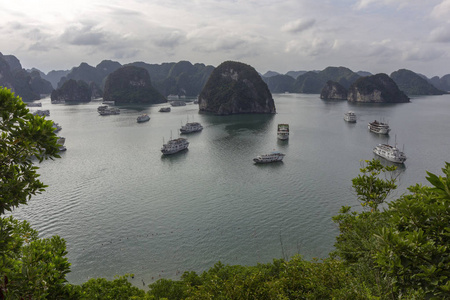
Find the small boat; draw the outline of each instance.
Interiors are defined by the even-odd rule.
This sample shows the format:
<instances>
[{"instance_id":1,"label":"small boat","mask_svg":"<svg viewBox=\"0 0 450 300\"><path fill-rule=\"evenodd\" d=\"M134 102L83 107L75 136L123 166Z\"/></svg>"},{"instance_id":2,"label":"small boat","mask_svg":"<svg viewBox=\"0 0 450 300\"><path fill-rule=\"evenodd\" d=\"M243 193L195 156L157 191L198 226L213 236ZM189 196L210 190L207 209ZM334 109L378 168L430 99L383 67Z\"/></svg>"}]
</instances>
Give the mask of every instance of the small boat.
<instances>
[{"instance_id":1,"label":"small boat","mask_svg":"<svg viewBox=\"0 0 450 300\"><path fill-rule=\"evenodd\" d=\"M66 151L67 149L64 145L65 141L65 137L62 137L58 136L57 144L59 145L59 151Z\"/></svg>"},{"instance_id":2,"label":"small boat","mask_svg":"<svg viewBox=\"0 0 450 300\"><path fill-rule=\"evenodd\" d=\"M98 113L103 116L104 115L113 115L120 114L120 109L106 106L106 105L102 106L99 106L97 109Z\"/></svg>"},{"instance_id":3,"label":"small boat","mask_svg":"<svg viewBox=\"0 0 450 300\"><path fill-rule=\"evenodd\" d=\"M278 151L273 151L272 153L259 155L255 158L252 160L256 163L268 163L282 161L285 155L285 154L282 153Z\"/></svg>"},{"instance_id":4,"label":"small boat","mask_svg":"<svg viewBox=\"0 0 450 300\"><path fill-rule=\"evenodd\" d=\"M171 111L171 107L164 107L160 108L159 112L170 112Z\"/></svg>"},{"instance_id":5,"label":"small boat","mask_svg":"<svg viewBox=\"0 0 450 300\"><path fill-rule=\"evenodd\" d=\"M193 102L193 104L199 104L199 100L197 99L196 98Z\"/></svg>"},{"instance_id":6,"label":"small boat","mask_svg":"<svg viewBox=\"0 0 450 300\"><path fill-rule=\"evenodd\" d=\"M115 101L111 100L106 100L102 101L102 104L106 104L113 105L115 104Z\"/></svg>"},{"instance_id":7,"label":"small boat","mask_svg":"<svg viewBox=\"0 0 450 300\"><path fill-rule=\"evenodd\" d=\"M379 144L372 150L375 154L388 160L395 163L399 163L401 164L405 162L406 158L406 156L403 151L401 151L396 147L398 146L393 146L386 144Z\"/></svg>"},{"instance_id":8,"label":"small boat","mask_svg":"<svg viewBox=\"0 0 450 300\"><path fill-rule=\"evenodd\" d=\"M52 127L54 128L54 132L56 133L60 131L61 129L62 131L62 128L58 123L54 122L53 123Z\"/></svg>"},{"instance_id":9,"label":"small boat","mask_svg":"<svg viewBox=\"0 0 450 300\"><path fill-rule=\"evenodd\" d=\"M184 101L172 101L171 100L170 105L175 106L186 106L186 102Z\"/></svg>"},{"instance_id":10,"label":"small boat","mask_svg":"<svg viewBox=\"0 0 450 300\"><path fill-rule=\"evenodd\" d=\"M278 128L277 135L278 139L282 140L286 140L289 139L289 124L278 124Z\"/></svg>"},{"instance_id":11,"label":"small boat","mask_svg":"<svg viewBox=\"0 0 450 300\"><path fill-rule=\"evenodd\" d=\"M203 126L200 123L196 122L189 122L182 126L181 125L180 132L183 133L188 133L197 132L203 130Z\"/></svg>"},{"instance_id":12,"label":"small boat","mask_svg":"<svg viewBox=\"0 0 450 300\"><path fill-rule=\"evenodd\" d=\"M382 134L388 134L390 130L389 126L387 123L379 122L376 120L373 122L368 123L368 127L371 132Z\"/></svg>"},{"instance_id":13,"label":"small boat","mask_svg":"<svg viewBox=\"0 0 450 300\"><path fill-rule=\"evenodd\" d=\"M163 142L163 147L162 145L161 151L164 155L168 155L173 154L179 152L188 148L189 144L189 142L184 138L178 138L176 139L171 139L166 143Z\"/></svg>"},{"instance_id":14,"label":"small boat","mask_svg":"<svg viewBox=\"0 0 450 300\"><path fill-rule=\"evenodd\" d=\"M148 114L144 114L137 117L137 122L140 123L145 122L150 120L150 116L149 118Z\"/></svg>"},{"instance_id":15,"label":"small boat","mask_svg":"<svg viewBox=\"0 0 450 300\"><path fill-rule=\"evenodd\" d=\"M348 111L348 112L344 114L344 120L351 123L355 123L356 121L356 116L354 112L352 111Z\"/></svg>"},{"instance_id":16,"label":"small boat","mask_svg":"<svg viewBox=\"0 0 450 300\"><path fill-rule=\"evenodd\" d=\"M39 110L35 111L31 114L40 116L42 117L45 116L50 116L50 111L48 110Z\"/></svg>"}]
</instances>

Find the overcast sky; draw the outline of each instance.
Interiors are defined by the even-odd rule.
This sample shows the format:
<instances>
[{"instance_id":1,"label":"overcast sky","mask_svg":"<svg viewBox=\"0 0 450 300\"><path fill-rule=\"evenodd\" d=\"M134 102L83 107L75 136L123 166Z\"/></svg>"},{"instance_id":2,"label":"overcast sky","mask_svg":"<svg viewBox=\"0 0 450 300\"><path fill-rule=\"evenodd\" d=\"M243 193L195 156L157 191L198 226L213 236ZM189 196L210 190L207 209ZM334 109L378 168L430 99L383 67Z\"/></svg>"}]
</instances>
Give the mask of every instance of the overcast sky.
<instances>
[{"instance_id":1,"label":"overcast sky","mask_svg":"<svg viewBox=\"0 0 450 300\"><path fill-rule=\"evenodd\" d=\"M0 53L15 55L26 69L35 67L46 73L51 70L70 69L84 61L94 67L104 59L114 60L123 64L138 61L150 63L177 62L181 60L217 66L225 60L234 60L249 64L262 74L269 70L284 73L291 70L321 70L328 66L344 66L356 71L362 70L374 73L390 73L401 68L409 69L427 76L442 76L450 73L450 0L191 0L77 0L73 1L51 0L0 0L1 5L0 16Z\"/></svg>"}]
</instances>

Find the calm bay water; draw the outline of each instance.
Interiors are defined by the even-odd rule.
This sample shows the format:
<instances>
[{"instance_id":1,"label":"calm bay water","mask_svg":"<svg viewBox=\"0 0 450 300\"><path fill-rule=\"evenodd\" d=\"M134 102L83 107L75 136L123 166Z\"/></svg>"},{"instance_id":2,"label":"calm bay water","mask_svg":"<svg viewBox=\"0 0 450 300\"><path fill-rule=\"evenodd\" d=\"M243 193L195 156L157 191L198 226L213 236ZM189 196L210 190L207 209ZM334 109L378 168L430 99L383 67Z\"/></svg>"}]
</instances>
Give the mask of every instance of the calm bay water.
<instances>
[{"instance_id":1,"label":"calm bay water","mask_svg":"<svg viewBox=\"0 0 450 300\"><path fill-rule=\"evenodd\" d=\"M59 134L65 137L67 150L60 159L40 164L41 180L50 187L43 194L33 197L28 206L21 207L14 212L15 217L28 220L43 238L58 235L66 239L72 271L67 277L71 283L79 284L93 277L113 278L115 274L134 273L133 283L141 287L162 277L176 279L185 271L202 272L219 260L226 264L252 265L269 262L273 259L300 253L306 258L325 257L333 248L334 239L338 231L331 219L343 205L360 206L351 189L351 179L359 174L360 160L373 159L372 148L379 143L394 143L395 136L400 147L404 146L408 158L404 167L398 168L399 188L394 197L404 193L407 187L418 182L425 183L426 170L440 175L445 161L450 161L450 95L413 98L411 103L390 105L352 105L345 101L331 102L319 100L319 95L291 94L274 94L277 115L239 115L222 117L198 113L198 106L192 104L182 107L173 107L171 113L158 113L161 105L146 107L122 107L121 114L114 116L99 116L96 110L101 102L75 105L52 105L48 98L43 100L43 109L50 109L52 119L64 128ZM190 143L188 151L164 158L160 151L164 139L178 135L178 128L188 120L202 123L204 131L186 135ZM287 154L282 164L254 165L251 158L275 149ZM369 132L366 124L376 119L389 122L392 129L389 139ZM289 123L291 132L289 142L279 142L276 137L277 123ZM356 124L345 123L342 114L352 109L359 119ZM146 112L152 117L149 122L137 124L136 116Z\"/></svg>"}]
</instances>

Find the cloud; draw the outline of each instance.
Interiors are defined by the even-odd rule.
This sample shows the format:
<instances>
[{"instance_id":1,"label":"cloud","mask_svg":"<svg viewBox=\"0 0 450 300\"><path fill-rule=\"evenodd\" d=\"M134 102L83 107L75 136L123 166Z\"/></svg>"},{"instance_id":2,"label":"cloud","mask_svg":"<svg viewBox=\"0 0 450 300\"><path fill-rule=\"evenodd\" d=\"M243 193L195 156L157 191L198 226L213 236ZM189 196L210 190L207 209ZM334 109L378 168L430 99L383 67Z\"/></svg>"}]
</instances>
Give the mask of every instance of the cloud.
<instances>
[{"instance_id":1,"label":"cloud","mask_svg":"<svg viewBox=\"0 0 450 300\"><path fill-rule=\"evenodd\" d=\"M64 32L61 36L61 40L73 45L89 45L93 46L100 45L104 43L106 38L106 33L102 32L98 29L91 25L83 24L85 25L74 25L66 28Z\"/></svg>"},{"instance_id":2,"label":"cloud","mask_svg":"<svg viewBox=\"0 0 450 300\"><path fill-rule=\"evenodd\" d=\"M289 41L286 45L285 50L286 53L295 53L308 56L318 56L326 54L330 52L333 48L336 42L332 38L331 40L317 37L311 39L293 40Z\"/></svg>"},{"instance_id":3,"label":"cloud","mask_svg":"<svg viewBox=\"0 0 450 300\"><path fill-rule=\"evenodd\" d=\"M415 5L419 5L423 4L424 0L359 0L353 5L354 9L358 10L362 10L367 9L372 6L378 7L389 6L394 6L400 9Z\"/></svg>"},{"instance_id":4,"label":"cloud","mask_svg":"<svg viewBox=\"0 0 450 300\"><path fill-rule=\"evenodd\" d=\"M445 52L441 50L437 49L433 49L419 48L420 47L414 48L412 47L407 49L403 52L402 57L404 61L409 61L428 62L439 59L441 57L445 54Z\"/></svg>"},{"instance_id":5,"label":"cloud","mask_svg":"<svg viewBox=\"0 0 450 300\"><path fill-rule=\"evenodd\" d=\"M442 2L434 7L431 13L431 16L437 19L443 19L448 22L449 21L450 11L450 0L442 0Z\"/></svg>"},{"instance_id":6,"label":"cloud","mask_svg":"<svg viewBox=\"0 0 450 300\"><path fill-rule=\"evenodd\" d=\"M174 30L170 32L156 39L155 39L154 43L159 47L168 48L172 49L179 45L184 41L186 40L186 34L178 30Z\"/></svg>"},{"instance_id":7,"label":"cloud","mask_svg":"<svg viewBox=\"0 0 450 300\"><path fill-rule=\"evenodd\" d=\"M433 42L446 43L450 43L450 25L446 25L448 26L443 26L436 28L430 32L430 40Z\"/></svg>"},{"instance_id":8,"label":"cloud","mask_svg":"<svg viewBox=\"0 0 450 300\"><path fill-rule=\"evenodd\" d=\"M284 32L294 33L298 33L303 31L311 27L316 23L315 19L300 19L284 24L281 29Z\"/></svg>"}]
</instances>

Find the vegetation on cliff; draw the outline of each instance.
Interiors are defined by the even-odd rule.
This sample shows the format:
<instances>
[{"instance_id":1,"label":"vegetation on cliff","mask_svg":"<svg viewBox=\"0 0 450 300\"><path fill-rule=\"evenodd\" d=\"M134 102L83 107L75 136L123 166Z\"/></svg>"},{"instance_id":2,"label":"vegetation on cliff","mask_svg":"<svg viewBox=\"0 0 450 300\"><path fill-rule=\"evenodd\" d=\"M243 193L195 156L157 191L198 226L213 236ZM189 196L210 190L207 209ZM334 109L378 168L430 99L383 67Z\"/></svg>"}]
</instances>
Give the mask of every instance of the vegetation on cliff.
<instances>
[{"instance_id":1,"label":"vegetation on cliff","mask_svg":"<svg viewBox=\"0 0 450 300\"><path fill-rule=\"evenodd\" d=\"M63 83L61 87L57 89L52 91L51 96L51 100L63 101L68 102L90 102L92 93L90 88L87 83L81 80L77 80L71 79Z\"/></svg>"},{"instance_id":2,"label":"vegetation on cliff","mask_svg":"<svg viewBox=\"0 0 450 300\"><path fill-rule=\"evenodd\" d=\"M244 113L275 113L275 105L271 94L266 84L253 67L239 62L227 61L220 65L213 71L199 96L199 105L200 111L210 112L221 115Z\"/></svg>"},{"instance_id":3,"label":"vegetation on cliff","mask_svg":"<svg viewBox=\"0 0 450 300\"><path fill-rule=\"evenodd\" d=\"M322 99L337 100L346 100L347 98L347 91L345 87L338 83L330 80L326 84L323 88L320 94L320 98Z\"/></svg>"},{"instance_id":4,"label":"vegetation on cliff","mask_svg":"<svg viewBox=\"0 0 450 300\"><path fill-rule=\"evenodd\" d=\"M123 103L142 103L153 104L166 102L166 99L152 86L149 74L145 69L132 66L125 66L127 67L122 67L111 73L106 79L103 96L103 99L107 101L114 101L118 104Z\"/></svg>"},{"instance_id":5,"label":"vegetation on cliff","mask_svg":"<svg viewBox=\"0 0 450 300\"><path fill-rule=\"evenodd\" d=\"M409 98L401 91L393 80L386 74L382 73L374 75L365 77L359 78L356 82L351 85L348 91L348 101L353 102L364 102L387 103L398 103L409 102Z\"/></svg>"},{"instance_id":6,"label":"vegetation on cliff","mask_svg":"<svg viewBox=\"0 0 450 300\"><path fill-rule=\"evenodd\" d=\"M401 91L408 95L441 95L445 93L445 92L438 89L430 83L425 79L412 71L405 69L400 69L400 70L393 72L390 76L395 82L398 86Z\"/></svg>"}]
</instances>

